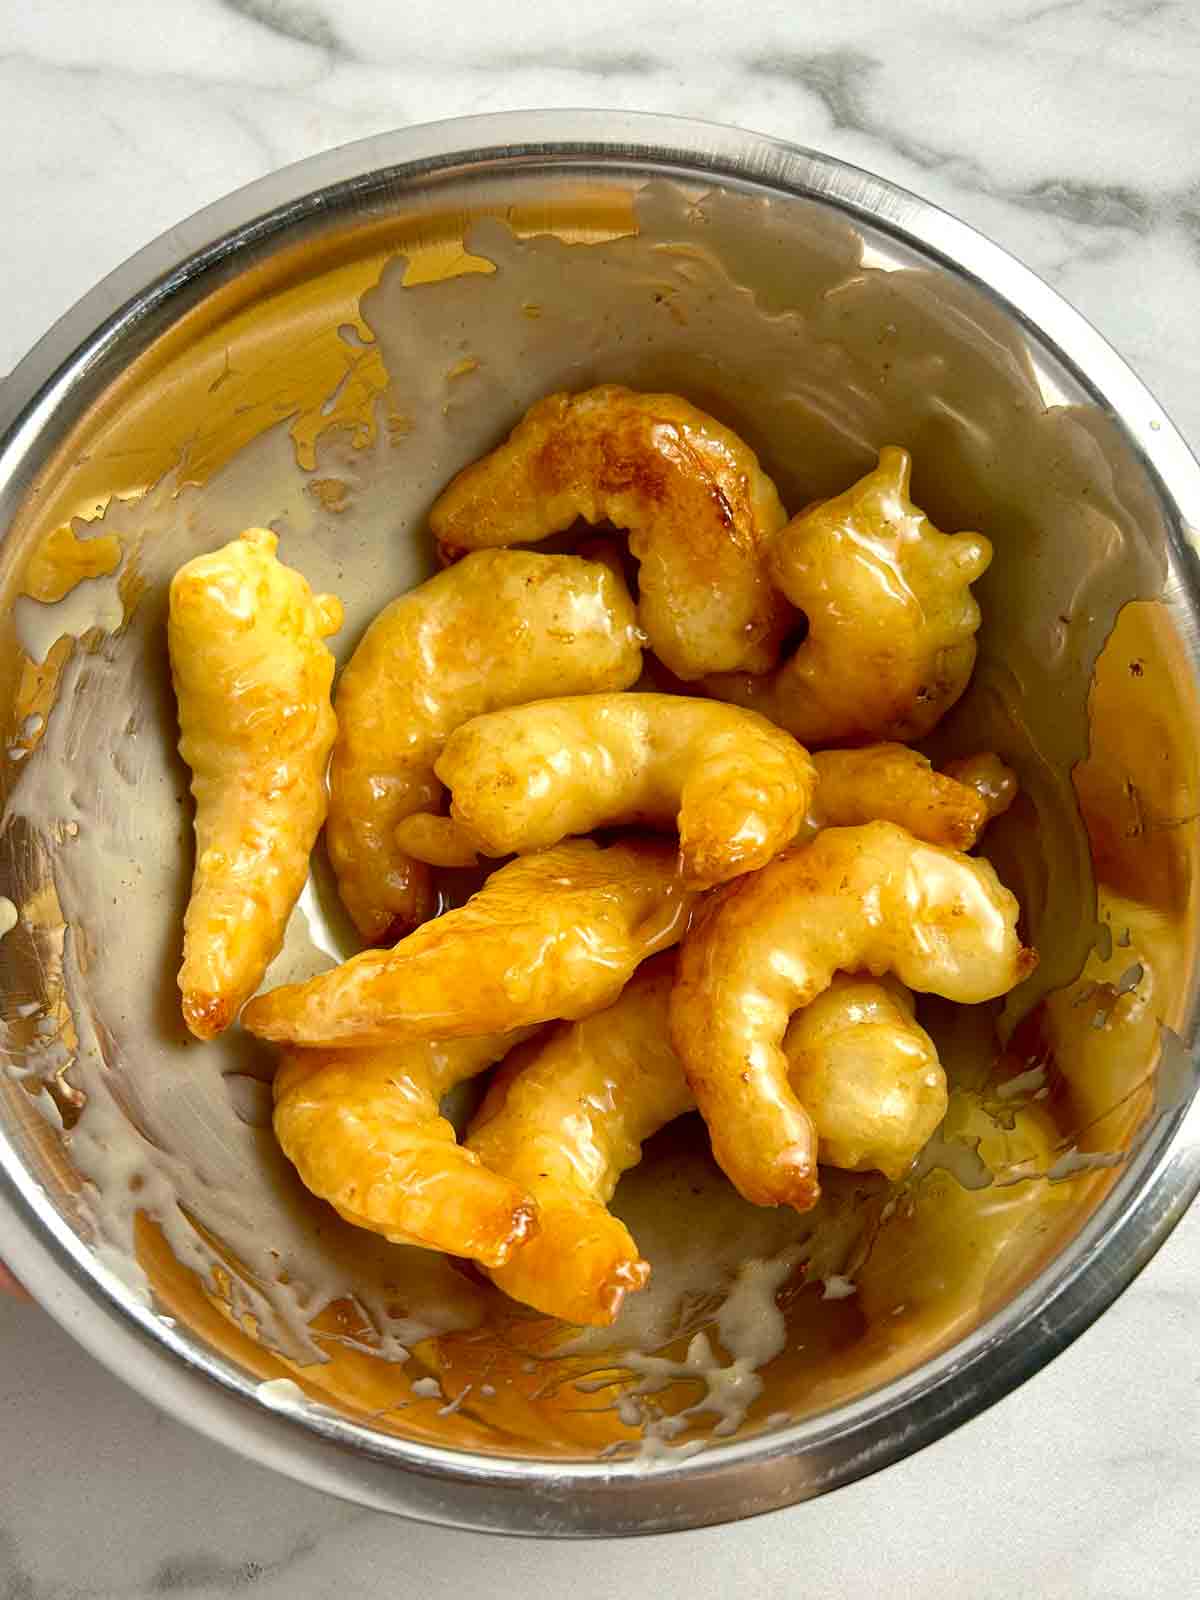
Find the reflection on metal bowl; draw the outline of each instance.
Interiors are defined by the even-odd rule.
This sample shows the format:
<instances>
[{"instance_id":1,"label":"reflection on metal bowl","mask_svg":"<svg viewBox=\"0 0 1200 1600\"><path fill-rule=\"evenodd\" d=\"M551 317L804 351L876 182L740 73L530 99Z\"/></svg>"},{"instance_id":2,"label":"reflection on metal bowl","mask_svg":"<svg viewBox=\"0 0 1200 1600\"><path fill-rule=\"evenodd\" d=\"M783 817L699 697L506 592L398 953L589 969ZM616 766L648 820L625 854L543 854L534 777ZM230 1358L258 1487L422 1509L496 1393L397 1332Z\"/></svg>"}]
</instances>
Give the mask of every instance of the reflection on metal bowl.
<instances>
[{"instance_id":1,"label":"reflection on metal bowl","mask_svg":"<svg viewBox=\"0 0 1200 1600\"><path fill-rule=\"evenodd\" d=\"M7 1063L0 1070L0 1235L12 1268L94 1353L168 1409L264 1462L364 1503L464 1526L550 1534L647 1532L744 1516L823 1491L918 1448L1034 1372L1107 1305L1159 1244L1200 1182L1200 1123L1194 1101L1198 598L1190 539L1200 513L1200 472L1149 396L1088 326L1003 253L920 201L836 162L733 130L621 115L542 113L409 130L306 162L204 211L127 264L58 325L0 390L1 703L6 750L0 879L19 916L0 948ZM844 487L890 442L913 452L915 496L940 527L986 532L996 558L977 590L985 618L973 687L927 744L937 759L993 748L1020 774L1020 800L988 833L985 851L1021 900L1041 967L1000 1006L921 1005L953 1086L948 1120L906 1180L829 1173L821 1209L806 1217L745 1206L714 1169L694 1118L660 1133L615 1202L655 1271L612 1329L579 1332L520 1310L472 1273L350 1228L302 1190L269 1131L270 1055L246 1035L199 1047L179 1024L174 975L190 862L190 816L165 665L164 592L175 566L253 523L275 526L285 558L346 602L341 659L382 603L432 569L428 505L455 470L495 443L541 393L606 381L682 393L747 438L792 510ZM355 947L319 862L269 981L306 975Z\"/></svg>"}]
</instances>

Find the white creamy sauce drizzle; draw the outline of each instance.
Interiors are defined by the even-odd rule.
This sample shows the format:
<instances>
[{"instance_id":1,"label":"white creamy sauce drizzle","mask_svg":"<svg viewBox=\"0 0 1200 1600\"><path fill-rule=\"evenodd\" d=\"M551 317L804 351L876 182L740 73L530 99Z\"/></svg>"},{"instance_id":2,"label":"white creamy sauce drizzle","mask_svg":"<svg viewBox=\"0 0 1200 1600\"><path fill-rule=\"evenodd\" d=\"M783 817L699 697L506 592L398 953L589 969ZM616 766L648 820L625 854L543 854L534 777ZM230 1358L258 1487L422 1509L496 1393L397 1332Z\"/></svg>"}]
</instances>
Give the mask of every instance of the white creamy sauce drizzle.
<instances>
[{"instance_id":1,"label":"white creamy sauce drizzle","mask_svg":"<svg viewBox=\"0 0 1200 1600\"><path fill-rule=\"evenodd\" d=\"M597 1358L597 1374L576 1381L580 1393L613 1392L612 1405L626 1426L639 1428L643 1439L636 1458L644 1464L674 1460L703 1448L703 1439L670 1444L682 1432L713 1416L712 1438L734 1434L764 1387L759 1371L785 1349L787 1327L776 1296L788 1282L839 1281L839 1273L866 1244L885 1186L882 1179L828 1172L818 1209L802 1215L785 1208L767 1210L750 1206L735 1193L699 1140L689 1141L686 1121L663 1138L670 1142L658 1160L628 1173L612 1205L634 1234L653 1268L649 1288L628 1300L613 1329L585 1329L557 1349L559 1354L589 1354ZM652 1397L680 1381L700 1387L699 1396L674 1414L663 1414ZM663 1353L663 1346L687 1341L682 1357ZM630 1446L616 1445L608 1453L626 1455Z\"/></svg>"},{"instance_id":2,"label":"white creamy sauce drizzle","mask_svg":"<svg viewBox=\"0 0 1200 1600\"><path fill-rule=\"evenodd\" d=\"M65 1127L62 1110L52 1094L44 1084L27 1085L28 1102L47 1125L57 1133L61 1133Z\"/></svg>"},{"instance_id":3,"label":"white creamy sauce drizzle","mask_svg":"<svg viewBox=\"0 0 1200 1600\"><path fill-rule=\"evenodd\" d=\"M468 1383L463 1388L452 1400L438 1409L438 1416L448 1416L453 1414L461 1408L471 1393L473 1385ZM419 1383L423 1380L415 1380Z\"/></svg>"},{"instance_id":4,"label":"white creamy sauce drizzle","mask_svg":"<svg viewBox=\"0 0 1200 1600\"><path fill-rule=\"evenodd\" d=\"M259 1400L271 1409L286 1410L307 1407L309 1398L294 1380L283 1378L261 1381L256 1387L256 1394Z\"/></svg>"},{"instance_id":5,"label":"white creamy sauce drizzle","mask_svg":"<svg viewBox=\"0 0 1200 1600\"><path fill-rule=\"evenodd\" d=\"M340 1414L331 1408L311 1399L293 1379L277 1378L258 1383L255 1387L255 1393L260 1402L270 1409L285 1413L331 1418L337 1418Z\"/></svg>"},{"instance_id":6,"label":"white creamy sauce drizzle","mask_svg":"<svg viewBox=\"0 0 1200 1600\"><path fill-rule=\"evenodd\" d=\"M648 1288L627 1298L614 1328L584 1328L558 1347L558 1354L606 1356L627 1348L651 1352L708 1326L745 1262L790 1257L806 1262L809 1278L838 1271L861 1238L870 1216L869 1197L884 1192L883 1181L827 1173L823 1197L816 1210L802 1214L785 1207L760 1209L742 1200L713 1161L697 1118L687 1118L660 1136L647 1160L624 1176L611 1207L629 1228L653 1268Z\"/></svg>"},{"instance_id":7,"label":"white creamy sauce drizzle","mask_svg":"<svg viewBox=\"0 0 1200 1600\"><path fill-rule=\"evenodd\" d=\"M113 1276L133 1297L138 1304L147 1307L152 1306L153 1296L148 1277L136 1260L125 1250L117 1248L105 1241L96 1246L94 1253L101 1266Z\"/></svg>"},{"instance_id":8,"label":"white creamy sauce drizzle","mask_svg":"<svg viewBox=\"0 0 1200 1600\"><path fill-rule=\"evenodd\" d=\"M983 1158L978 1137L946 1136L939 1129L928 1143L905 1181L910 1188L935 1169L945 1171L966 1190L1009 1187L1030 1182L1043 1181L1051 1184L1065 1181L1082 1173L1119 1166L1129 1159L1131 1151L1083 1151L1071 1145L1058 1149L1050 1166L1040 1165L1032 1158L994 1168ZM1031 1098L1037 1099L1042 1093L1040 1086Z\"/></svg>"},{"instance_id":9,"label":"white creamy sauce drizzle","mask_svg":"<svg viewBox=\"0 0 1200 1600\"><path fill-rule=\"evenodd\" d=\"M924 1147L906 1181L911 1185L918 1182L931 1171L942 1170L951 1175L964 1189L973 1190L989 1187L995 1181L995 1174L979 1152L979 1139L944 1135L944 1128L939 1128Z\"/></svg>"},{"instance_id":10,"label":"white creamy sauce drizzle","mask_svg":"<svg viewBox=\"0 0 1200 1600\"><path fill-rule=\"evenodd\" d=\"M1081 1151L1072 1146L1062 1153L1042 1175L1049 1184L1064 1181L1081 1173L1115 1167L1123 1164L1128 1158L1128 1151Z\"/></svg>"},{"instance_id":11,"label":"white creamy sauce drizzle","mask_svg":"<svg viewBox=\"0 0 1200 1600\"><path fill-rule=\"evenodd\" d=\"M107 576L80 579L61 600L51 603L38 601L27 595L18 596L13 609L13 619L18 639L27 656L36 663L43 664L56 642L65 635L80 639L94 629L107 634L119 628L124 618L124 605L119 592L120 571Z\"/></svg>"},{"instance_id":12,"label":"white creamy sauce drizzle","mask_svg":"<svg viewBox=\"0 0 1200 1600\"><path fill-rule=\"evenodd\" d=\"M995 1092L999 1100L1014 1100L1026 1096L1034 1096L1046 1086L1046 1069L1044 1065L1038 1065L997 1085Z\"/></svg>"},{"instance_id":13,"label":"white creamy sauce drizzle","mask_svg":"<svg viewBox=\"0 0 1200 1600\"><path fill-rule=\"evenodd\" d=\"M786 1322L775 1297L806 1258L805 1246L795 1246L770 1259L744 1262L716 1313L715 1332L730 1358L722 1361L707 1330L694 1333L681 1360L632 1349L620 1359L631 1375L613 1404L625 1426L640 1428L641 1440L635 1456L643 1462L677 1460L704 1447L705 1440L690 1440L676 1447L669 1443L704 1417L716 1417L710 1429L712 1438L729 1437L737 1431L765 1385L759 1371L787 1347ZM700 1396L680 1410L664 1414L648 1399L681 1382L699 1386ZM605 1380L582 1380L577 1386L585 1392Z\"/></svg>"}]
</instances>

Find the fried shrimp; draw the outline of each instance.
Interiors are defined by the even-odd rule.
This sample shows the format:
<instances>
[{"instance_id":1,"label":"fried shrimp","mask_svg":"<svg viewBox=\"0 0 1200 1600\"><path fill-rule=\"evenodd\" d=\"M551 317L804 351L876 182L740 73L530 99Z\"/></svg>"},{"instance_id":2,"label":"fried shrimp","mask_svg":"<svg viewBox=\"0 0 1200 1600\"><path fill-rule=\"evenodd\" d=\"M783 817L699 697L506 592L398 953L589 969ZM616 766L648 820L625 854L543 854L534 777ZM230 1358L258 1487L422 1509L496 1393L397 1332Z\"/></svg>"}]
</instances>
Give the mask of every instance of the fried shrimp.
<instances>
[{"instance_id":1,"label":"fried shrimp","mask_svg":"<svg viewBox=\"0 0 1200 1600\"><path fill-rule=\"evenodd\" d=\"M408 814L435 810L441 794L433 769L446 737L461 723L488 711L554 693L623 689L636 680L641 669L641 639L633 607L622 580L606 565L572 556L483 550L390 603L371 624L341 676L337 693L338 736L330 772L330 801L326 840L344 903L364 939L377 944L395 930L406 932L433 913L434 899L428 866L411 858L395 841L396 824Z\"/></svg>"},{"instance_id":2,"label":"fried shrimp","mask_svg":"<svg viewBox=\"0 0 1200 1600\"><path fill-rule=\"evenodd\" d=\"M945 1074L932 1040L916 1021L911 994L892 978L875 979L837 974L826 990L793 1016L783 1040L791 1089L815 1126L819 1163L853 1171L878 1170L894 1181L902 1177L945 1116L948 1100Z\"/></svg>"},{"instance_id":3,"label":"fried shrimp","mask_svg":"<svg viewBox=\"0 0 1200 1600\"><path fill-rule=\"evenodd\" d=\"M274 1128L280 1145L310 1191L331 1203L346 1221L401 1243L441 1250L497 1268L536 1231L535 1206L522 1186L482 1165L478 1156L458 1144L453 1126L438 1113L441 1097L458 1083L485 1070L526 1035L509 1033L443 1042L422 1042L344 1051L284 1049L275 1080Z\"/></svg>"},{"instance_id":4,"label":"fried shrimp","mask_svg":"<svg viewBox=\"0 0 1200 1600\"><path fill-rule=\"evenodd\" d=\"M942 534L909 499L911 459L903 449L883 448L876 468L843 494L802 512L769 543L768 564L777 587L809 620L804 643L775 672L757 679L740 674L706 680L705 691L762 712L808 745L854 738L916 740L927 734L962 694L973 670L980 613L969 586L983 574L991 560L991 544L977 533Z\"/></svg>"},{"instance_id":5,"label":"fried shrimp","mask_svg":"<svg viewBox=\"0 0 1200 1600\"><path fill-rule=\"evenodd\" d=\"M184 927L183 960L178 979L186 1025L198 1038L210 1039L227 1028L281 947L286 924L307 876L310 853L326 813L325 769L336 728L330 697L335 659L322 641L342 624L342 606L333 595L313 595L303 576L277 560L275 533L253 528L222 548L186 563L170 585L168 643L181 732L179 751L191 770L195 803L196 862Z\"/></svg>"},{"instance_id":6,"label":"fried shrimp","mask_svg":"<svg viewBox=\"0 0 1200 1600\"><path fill-rule=\"evenodd\" d=\"M709 899L684 943L671 1009L671 1034L709 1129L716 1160L748 1201L808 1209L818 1197L816 1135L811 1118L789 1085L787 1057L781 1047L790 1017L828 988L836 970L893 973L910 987L969 1005L1004 994L1032 971L1037 956L1021 947L1016 928L1019 907L987 862L918 841L894 824L878 822L859 827L828 829L757 873L737 878Z\"/></svg>"},{"instance_id":7,"label":"fried shrimp","mask_svg":"<svg viewBox=\"0 0 1200 1600\"><path fill-rule=\"evenodd\" d=\"M708 886L764 864L792 840L812 798L815 772L807 752L785 733L754 713L709 701L669 695L626 693L544 700L477 718L452 733L434 770L452 794L451 818L486 856L500 856L543 848L564 838L615 824L678 825L683 876L692 884Z\"/></svg>"},{"instance_id":8,"label":"fried shrimp","mask_svg":"<svg viewBox=\"0 0 1200 1600\"><path fill-rule=\"evenodd\" d=\"M1015 801L1019 786L1016 774L1002 762L995 753L981 752L947 762L943 770L945 776L966 787L974 789L984 804L988 822L1005 813Z\"/></svg>"},{"instance_id":9,"label":"fried shrimp","mask_svg":"<svg viewBox=\"0 0 1200 1600\"><path fill-rule=\"evenodd\" d=\"M818 782L808 821L810 828L851 826L877 821L896 823L922 841L966 851L974 846L987 823L1010 805L1016 791L1016 777L993 755L973 756L938 773L924 756L903 744L883 743L855 749L818 752L813 758Z\"/></svg>"},{"instance_id":10,"label":"fried shrimp","mask_svg":"<svg viewBox=\"0 0 1200 1600\"><path fill-rule=\"evenodd\" d=\"M509 1296L566 1321L606 1326L615 1320L626 1294L644 1287L650 1271L629 1231L607 1208L621 1175L640 1161L642 1144L667 1123L695 1108L695 1101L669 1036L668 1015L674 963L664 956L640 970L613 1006L580 1022L564 1025L506 1059L468 1131L466 1143L489 1167L527 1190L538 1206L539 1232L490 1275ZM914 1020L910 995L895 981L836 977L829 990L793 1019L784 1042L793 1087L811 1115L818 1135L820 1161L857 1170L878 1168L894 1178L903 1174L941 1120L946 1104L945 1080L933 1043Z\"/></svg>"},{"instance_id":11,"label":"fried shrimp","mask_svg":"<svg viewBox=\"0 0 1200 1600\"><path fill-rule=\"evenodd\" d=\"M435 503L429 521L445 553L540 540L569 528L579 517L593 524L605 519L628 532L630 549L639 562L639 616L655 652L672 672L685 681L721 671L765 672L774 667L790 614L763 567L764 545L787 521L776 489L747 445L721 424L676 395L639 393L612 384L574 395L553 394L534 405L504 444L460 473Z\"/></svg>"},{"instance_id":12,"label":"fried shrimp","mask_svg":"<svg viewBox=\"0 0 1200 1600\"><path fill-rule=\"evenodd\" d=\"M279 1042L338 1047L464 1037L508 1030L555 1018L577 1019L610 1004L641 961L682 938L696 895L678 879L675 848L663 842L636 840L603 848L581 839L517 860L498 870L467 904L424 924L389 951L370 950L307 982L285 986L258 997L245 1011L242 1022L252 1033Z\"/></svg>"},{"instance_id":13,"label":"fried shrimp","mask_svg":"<svg viewBox=\"0 0 1200 1600\"><path fill-rule=\"evenodd\" d=\"M539 1233L489 1274L510 1297L569 1322L606 1325L614 1320L627 1293L644 1287L650 1272L626 1226L606 1208L622 1173L640 1161L642 1141L695 1104L665 1026L673 968L669 958L640 971L613 1006L583 1021L559 1026L546 1038L513 1053L498 1072L469 1129L465 1144L489 1169L528 1191L538 1205Z\"/></svg>"}]
</instances>

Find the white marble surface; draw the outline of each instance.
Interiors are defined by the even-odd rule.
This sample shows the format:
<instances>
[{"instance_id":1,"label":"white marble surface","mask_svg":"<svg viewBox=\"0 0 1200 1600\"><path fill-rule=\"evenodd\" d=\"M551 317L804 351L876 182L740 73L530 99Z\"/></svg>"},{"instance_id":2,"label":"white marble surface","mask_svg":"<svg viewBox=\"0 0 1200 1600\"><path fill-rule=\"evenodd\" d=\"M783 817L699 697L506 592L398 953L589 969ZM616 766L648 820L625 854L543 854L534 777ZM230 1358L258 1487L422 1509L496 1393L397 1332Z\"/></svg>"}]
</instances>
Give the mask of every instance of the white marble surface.
<instances>
[{"instance_id":1,"label":"white marble surface","mask_svg":"<svg viewBox=\"0 0 1200 1600\"><path fill-rule=\"evenodd\" d=\"M671 20L660 0L614 0L591 10L562 0L384 4L377 0L54 0L0 5L0 373L97 277L184 214L274 167L337 143L416 120L525 106L608 105L718 117L827 149L935 198L1015 251L1073 300L1133 363L1195 445L1200 440L1200 11L1187 0L917 0L697 0ZM35 1308L0 1300L0 1595L9 1600L189 1593L452 1595L467 1587L500 1598L570 1591L577 1600L639 1590L669 1599L803 1593L1073 1597L1173 1596L1200 1592L1194 1509L1200 1501L1200 1213L1193 1213L1128 1295L1050 1369L969 1427L905 1463L823 1501L739 1527L595 1548L495 1541L407 1525L325 1499L244 1463L168 1421L111 1379Z\"/></svg>"}]
</instances>

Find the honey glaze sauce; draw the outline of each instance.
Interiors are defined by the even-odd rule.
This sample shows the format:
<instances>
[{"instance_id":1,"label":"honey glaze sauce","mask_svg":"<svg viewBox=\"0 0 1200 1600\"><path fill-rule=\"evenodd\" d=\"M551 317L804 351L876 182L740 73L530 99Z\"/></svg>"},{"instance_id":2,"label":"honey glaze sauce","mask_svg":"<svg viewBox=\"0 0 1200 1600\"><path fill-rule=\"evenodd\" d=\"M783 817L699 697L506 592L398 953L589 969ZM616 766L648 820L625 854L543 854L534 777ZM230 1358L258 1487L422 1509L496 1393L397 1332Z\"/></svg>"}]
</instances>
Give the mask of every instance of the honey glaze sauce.
<instances>
[{"instance_id":1,"label":"honey glaze sauce","mask_svg":"<svg viewBox=\"0 0 1200 1600\"><path fill-rule=\"evenodd\" d=\"M120 566L93 565L53 603L28 595L17 622L26 658L54 673L52 699L6 805L4 844L23 924L3 942L14 994L39 994L41 1013L7 1018L10 1069L30 1099L58 1108L74 1206L105 1259L182 1316L167 1266L146 1245L148 1221L218 1314L204 1331L263 1376L262 1400L292 1410L326 1402L404 1434L525 1453L641 1452L645 1461L832 1402L970 1324L987 1298L990 1265L1010 1256L1049 1185L1015 1185L1029 1205L975 1204L991 1170L982 1094L1006 1038L1043 995L1076 981L1096 937L1095 883L1069 774L1088 754L1087 684L1122 599L1158 595L1164 579L1146 537L1156 515L1115 432L1100 414L1048 403L1036 369L1010 328L978 295L915 268L864 267L858 235L816 210L781 213L763 199L650 185L636 196L636 231L601 243L571 244L479 219L466 237L473 261L494 267L434 282L397 257L360 304L389 388L364 387L367 426L340 390L327 432L299 448L285 421L262 432L199 486L182 471L107 509L101 531ZM166 585L178 565L256 523L280 532L280 556L347 607L334 647L342 662L381 605L431 571L425 513L453 472L496 443L541 394L603 381L680 392L747 438L791 510L846 487L888 442L914 452L914 496L941 527L985 532L997 553L979 594L985 617L976 683L933 742L941 755L993 748L1020 773L1023 802L996 830L995 861L1021 895L1043 967L1002 1015L983 1007L971 1031L944 1017L947 1066L973 1104L953 1153L895 1191L877 1176L828 1174L821 1207L807 1216L746 1206L714 1167L695 1117L659 1135L614 1202L654 1268L650 1289L630 1298L615 1328L579 1333L521 1313L469 1271L350 1227L303 1189L269 1130L270 1052L238 1029L202 1047L182 1027L175 981L191 864L191 813L165 654ZM321 853L265 987L310 976L356 949ZM1014 1093L1004 1104L1004 1171L1044 1172L1056 1158L1055 1107ZM944 1169L970 1149L968 1188ZM903 1269L945 1245L937 1270ZM949 1207L926 1202L944 1184L962 1198Z\"/></svg>"}]
</instances>

